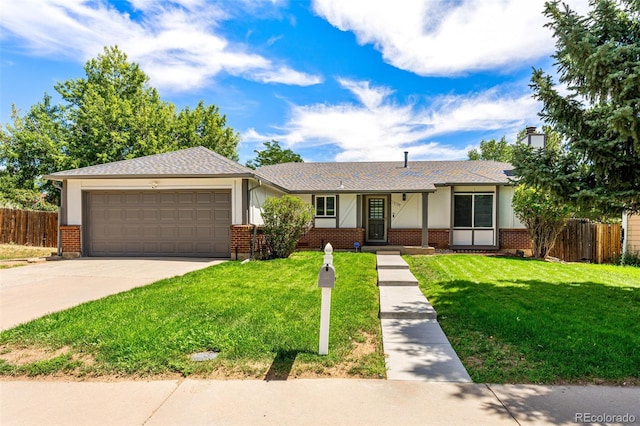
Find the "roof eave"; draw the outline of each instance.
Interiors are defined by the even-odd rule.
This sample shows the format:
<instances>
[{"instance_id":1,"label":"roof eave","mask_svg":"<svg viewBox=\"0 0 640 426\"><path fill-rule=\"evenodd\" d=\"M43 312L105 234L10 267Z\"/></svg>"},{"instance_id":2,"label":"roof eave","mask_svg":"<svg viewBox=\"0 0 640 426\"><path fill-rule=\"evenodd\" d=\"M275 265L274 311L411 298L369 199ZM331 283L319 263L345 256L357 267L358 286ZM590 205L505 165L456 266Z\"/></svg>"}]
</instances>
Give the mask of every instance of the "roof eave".
<instances>
[{"instance_id":1,"label":"roof eave","mask_svg":"<svg viewBox=\"0 0 640 426\"><path fill-rule=\"evenodd\" d=\"M58 181L74 179L147 179L151 178L155 179L172 178L251 178L256 176L251 173L230 173L228 174L192 174L188 175L182 174L129 174L107 175L61 175L55 174L42 176L44 179Z\"/></svg>"},{"instance_id":2,"label":"roof eave","mask_svg":"<svg viewBox=\"0 0 640 426\"><path fill-rule=\"evenodd\" d=\"M356 194L377 194L400 193L421 193L426 192L431 193L436 192L436 188L428 189L383 189L377 190L355 189L343 189L338 188L334 189L303 189L289 190L288 192L292 194L341 194L345 193Z\"/></svg>"}]
</instances>

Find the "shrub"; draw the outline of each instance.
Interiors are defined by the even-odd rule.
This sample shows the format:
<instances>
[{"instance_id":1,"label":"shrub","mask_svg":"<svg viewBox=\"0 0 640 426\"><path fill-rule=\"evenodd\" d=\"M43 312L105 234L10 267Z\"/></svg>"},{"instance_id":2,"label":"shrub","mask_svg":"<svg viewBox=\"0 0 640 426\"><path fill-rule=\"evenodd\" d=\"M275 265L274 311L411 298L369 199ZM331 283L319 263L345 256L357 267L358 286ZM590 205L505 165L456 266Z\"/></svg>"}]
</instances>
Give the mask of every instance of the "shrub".
<instances>
[{"instance_id":1,"label":"shrub","mask_svg":"<svg viewBox=\"0 0 640 426\"><path fill-rule=\"evenodd\" d=\"M262 217L264 222L263 231L266 248L266 258L288 258L294 251L298 241L307 231L311 227L314 211L313 206L296 197L288 195L278 198L268 198L262 206Z\"/></svg>"},{"instance_id":2,"label":"shrub","mask_svg":"<svg viewBox=\"0 0 640 426\"><path fill-rule=\"evenodd\" d=\"M515 214L522 223L526 226L532 242L532 252L534 257L539 258L545 258L554 245L557 235L561 232L564 227L569 214L569 208L557 199L552 196L549 192L542 189L523 185L521 185L516 188L512 202Z\"/></svg>"},{"instance_id":3,"label":"shrub","mask_svg":"<svg viewBox=\"0 0 640 426\"><path fill-rule=\"evenodd\" d=\"M617 261L616 263L619 265L628 266L640 267L640 253L627 253L625 254L620 256Z\"/></svg>"}]
</instances>

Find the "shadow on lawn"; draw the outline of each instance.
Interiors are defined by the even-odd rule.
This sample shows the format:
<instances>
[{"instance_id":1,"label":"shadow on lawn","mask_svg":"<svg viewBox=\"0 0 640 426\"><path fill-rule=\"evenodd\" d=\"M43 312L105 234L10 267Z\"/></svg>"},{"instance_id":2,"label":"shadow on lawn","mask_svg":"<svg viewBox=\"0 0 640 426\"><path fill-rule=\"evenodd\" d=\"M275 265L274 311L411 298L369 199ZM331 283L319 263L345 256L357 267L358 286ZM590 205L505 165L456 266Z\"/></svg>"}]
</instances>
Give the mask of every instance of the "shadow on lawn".
<instances>
[{"instance_id":1,"label":"shadow on lawn","mask_svg":"<svg viewBox=\"0 0 640 426\"><path fill-rule=\"evenodd\" d=\"M265 376L265 381L286 381L290 374L294 363L298 355L302 353L311 353L310 351L304 350L279 350L276 355L270 367Z\"/></svg>"}]
</instances>

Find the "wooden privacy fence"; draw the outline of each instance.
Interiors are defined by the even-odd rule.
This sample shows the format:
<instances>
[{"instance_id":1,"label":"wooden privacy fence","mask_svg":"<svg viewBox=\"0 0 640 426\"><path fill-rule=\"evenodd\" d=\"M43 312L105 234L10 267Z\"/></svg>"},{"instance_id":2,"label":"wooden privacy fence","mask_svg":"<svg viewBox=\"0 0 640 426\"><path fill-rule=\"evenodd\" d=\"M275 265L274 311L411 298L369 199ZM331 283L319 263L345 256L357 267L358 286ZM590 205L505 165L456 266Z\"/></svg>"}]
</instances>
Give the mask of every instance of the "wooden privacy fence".
<instances>
[{"instance_id":1,"label":"wooden privacy fence","mask_svg":"<svg viewBox=\"0 0 640 426\"><path fill-rule=\"evenodd\" d=\"M621 254L621 224L609 224L593 223L586 220L575 219L569 220L565 228L560 234L556 240L554 247L551 251L549 255L566 261L573 262L586 261L596 263L613 263Z\"/></svg>"},{"instance_id":2,"label":"wooden privacy fence","mask_svg":"<svg viewBox=\"0 0 640 426\"><path fill-rule=\"evenodd\" d=\"M57 241L58 217L58 212L32 211L0 208L0 243L12 243L22 245L26 245L46 247L57 247Z\"/></svg>"}]
</instances>

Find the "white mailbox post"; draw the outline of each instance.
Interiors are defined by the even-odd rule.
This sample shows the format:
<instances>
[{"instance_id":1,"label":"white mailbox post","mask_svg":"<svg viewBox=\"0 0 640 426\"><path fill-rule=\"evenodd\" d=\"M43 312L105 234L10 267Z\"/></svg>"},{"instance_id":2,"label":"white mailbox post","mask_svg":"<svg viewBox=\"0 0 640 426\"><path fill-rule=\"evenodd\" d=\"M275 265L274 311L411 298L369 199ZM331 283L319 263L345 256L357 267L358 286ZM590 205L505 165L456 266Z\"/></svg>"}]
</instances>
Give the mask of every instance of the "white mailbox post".
<instances>
[{"instance_id":1,"label":"white mailbox post","mask_svg":"<svg viewBox=\"0 0 640 426\"><path fill-rule=\"evenodd\" d=\"M335 286L336 273L333 264L333 248L329 242L325 247L324 263L319 272L318 279L318 287L322 289L320 326L319 349L319 355L328 355L329 328L330 318L331 291Z\"/></svg>"}]
</instances>

